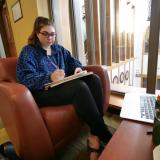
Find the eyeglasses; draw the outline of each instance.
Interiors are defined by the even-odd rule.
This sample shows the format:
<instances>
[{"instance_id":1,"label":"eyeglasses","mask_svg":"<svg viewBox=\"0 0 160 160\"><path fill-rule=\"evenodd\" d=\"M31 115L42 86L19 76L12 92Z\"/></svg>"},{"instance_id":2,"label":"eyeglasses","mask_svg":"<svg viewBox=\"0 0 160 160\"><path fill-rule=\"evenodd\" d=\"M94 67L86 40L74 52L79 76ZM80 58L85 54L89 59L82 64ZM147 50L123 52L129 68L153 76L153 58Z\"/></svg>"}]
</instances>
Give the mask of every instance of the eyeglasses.
<instances>
[{"instance_id":1,"label":"eyeglasses","mask_svg":"<svg viewBox=\"0 0 160 160\"><path fill-rule=\"evenodd\" d=\"M52 32L53 33L43 32L38 32L41 34L45 37L49 38L51 36L52 37L56 36L56 33Z\"/></svg>"}]
</instances>

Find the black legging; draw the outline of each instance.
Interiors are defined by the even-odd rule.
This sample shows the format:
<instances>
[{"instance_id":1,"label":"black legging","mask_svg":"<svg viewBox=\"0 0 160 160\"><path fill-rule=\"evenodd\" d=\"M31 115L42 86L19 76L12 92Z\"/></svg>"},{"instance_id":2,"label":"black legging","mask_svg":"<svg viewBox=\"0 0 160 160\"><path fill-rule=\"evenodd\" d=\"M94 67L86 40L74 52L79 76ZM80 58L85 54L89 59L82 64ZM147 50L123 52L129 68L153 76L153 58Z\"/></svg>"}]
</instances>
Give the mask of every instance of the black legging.
<instances>
[{"instance_id":1,"label":"black legging","mask_svg":"<svg viewBox=\"0 0 160 160\"><path fill-rule=\"evenodd\" d=\"M84 120L90 127L91 131L91 133L97 136L104 142L108 142L111 137L111 135L107 127L104 122L103 117L102 96L102 90L100 78L97 75L93 74L94 75L87 76L80 79L78 79L71 81L65 83L54 87L47 90L40 91L35 93L34 91L33 95L35 99L35 100L39 106L58 105L73 104L75 107L76 112L80 118Z\"/></svg>"}]
</instances>

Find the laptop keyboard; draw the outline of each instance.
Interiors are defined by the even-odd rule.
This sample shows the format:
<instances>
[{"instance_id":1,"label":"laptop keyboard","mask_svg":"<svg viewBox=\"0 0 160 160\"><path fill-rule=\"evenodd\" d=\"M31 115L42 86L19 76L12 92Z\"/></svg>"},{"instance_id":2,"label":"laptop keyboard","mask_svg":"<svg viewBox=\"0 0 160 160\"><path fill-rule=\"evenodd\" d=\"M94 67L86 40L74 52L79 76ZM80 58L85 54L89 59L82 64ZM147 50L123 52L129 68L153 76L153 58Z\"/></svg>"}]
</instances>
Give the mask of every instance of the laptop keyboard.
<instances>
[{"instance_id":1,"label":"laptop keyboard","mask_svg":"<svg viewBox=\"0 0 160 160\"><path fill-rule=\"evenodd\" d=\"M149 119L154 120L154 116L155 104L155 97L153 96L140 96L140 100L141 114L141 118Z\"/></svg>"}]
</instances>

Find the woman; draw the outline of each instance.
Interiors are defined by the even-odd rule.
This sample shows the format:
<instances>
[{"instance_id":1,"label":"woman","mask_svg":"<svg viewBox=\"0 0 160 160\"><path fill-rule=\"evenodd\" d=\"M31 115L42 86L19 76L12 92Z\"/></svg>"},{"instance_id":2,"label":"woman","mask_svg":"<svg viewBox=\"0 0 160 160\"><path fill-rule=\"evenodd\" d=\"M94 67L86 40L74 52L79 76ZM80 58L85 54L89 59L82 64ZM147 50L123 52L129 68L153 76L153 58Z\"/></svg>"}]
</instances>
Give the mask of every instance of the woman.
<instances>
[{"instance_id":1,"label":"woman","mask_svg":"<svg viewBox=\"0 0 160 160\"><path fill-rule=\"evenodd\" d=\"M101 82L98 76L94 74L62 84L57 87L54 87L44 91L44 84L51 82L55 82L62 79L66 76L78 73L83 70L82 64L76 59L71 56L70 52L61 46L55 43L55 36L56 36L54 27L52 23L49 19L42 17L38 17L35 21L33 31L28 40L28 44L22 50L18 60L17 67L17 80L24 85L29 88L32 93L35 100L39 106L57 105L70 104L74 104L77 115L82 119L89 125L91 132L92 136L88 137L88 146L91 152L90 158L94 157L98 154L94 151L99 151L100 145L101 143L106 144L111 137L111 135L103 121L102 96Z\"/></svg>"}]
</instances>

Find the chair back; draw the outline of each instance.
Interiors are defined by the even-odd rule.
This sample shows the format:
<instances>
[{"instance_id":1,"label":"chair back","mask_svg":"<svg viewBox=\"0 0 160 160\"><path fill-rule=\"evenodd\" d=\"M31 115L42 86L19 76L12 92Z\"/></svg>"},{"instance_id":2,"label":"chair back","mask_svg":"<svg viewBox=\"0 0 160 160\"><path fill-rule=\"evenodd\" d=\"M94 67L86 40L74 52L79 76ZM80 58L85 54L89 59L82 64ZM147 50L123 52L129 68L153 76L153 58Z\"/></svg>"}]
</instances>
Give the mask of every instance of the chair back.
<instances>
[{"instance_id":1,"label":"chair back","mask_svg":"<svg viewBox=\"0 0 160 160\"><path fill-rule=\"evenodd\" d=\"M16 70L17 58L15 57L11 57L7 58L1 58L0 61L0 82L4 81L7 82L16 82Z\"/></svg>"}]
</instances>

